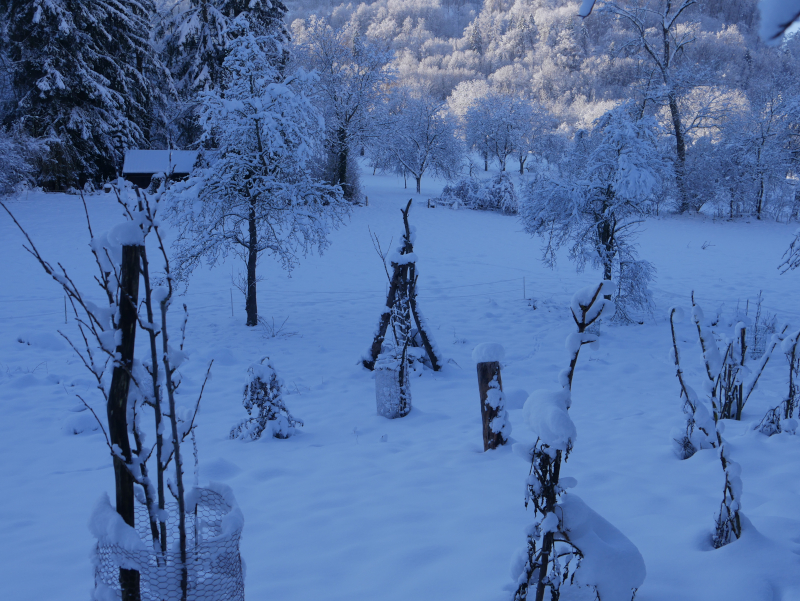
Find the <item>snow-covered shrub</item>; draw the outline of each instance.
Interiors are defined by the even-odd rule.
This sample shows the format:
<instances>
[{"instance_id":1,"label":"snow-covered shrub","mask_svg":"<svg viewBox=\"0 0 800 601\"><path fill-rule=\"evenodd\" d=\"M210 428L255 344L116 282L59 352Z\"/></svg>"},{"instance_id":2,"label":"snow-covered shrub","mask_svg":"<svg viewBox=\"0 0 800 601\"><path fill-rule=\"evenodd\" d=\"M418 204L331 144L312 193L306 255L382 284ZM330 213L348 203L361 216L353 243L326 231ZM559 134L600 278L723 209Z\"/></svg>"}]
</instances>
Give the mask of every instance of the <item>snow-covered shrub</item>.
<instances>
[{"instance_id":1,"label":"snow-covered shrub","mask_svg":"<svg viewBox=\"0 0 800 601\"><path fill-rule=\"evenodd\" d=\"M783 432L794 434L798 427L798 422L794 416L800 400L800 386L797 381L800 377L800 353L798 353L798 343L800 343L800 330L784 337L780 344L781 350L786 356L789 370L788 377L788 389L786 397L775 407L767 412L755 429L769 436Z\"/></svg>"},{"instance_id":2,"label":"snow-covered shrub","mask_svg":"<svg viewBox=\"0 0 800 601\"><path fill-rule=\"evenodd\" d=\"M480 180L472 178L465 178L452 185L448 184L444 188L441 195L434 200L438 203L454 206L463 207L475 210L493 210L500 211L506 214L516 214L518 210L518 199L512 179L507 173L501 173L488 180Z\"/></svg>"},{"instance_id":3,"label":"snow-covered shrub","mask_svg":"<svg viewBox=\"0 0 800 601\"><path fill-rule=\"evenodd\" d=\"M304 426L303 422L291 415L283 400L283 381L278 375L268 357L264 357L259 363L252 364L248 369L244 393L243 404L250 417L244 420L237 426L231 430L230 438L237 438L253 440L259 439L268 425L271 426L272 436L281 439L288 439L294 432L295 426Z\"/></svg>"},{"instance_id":4,"label":"snow-covered shrub","mask_svg":"<svg viewBox=\"0 0 800 601\"><path fill-rule=\"evenodd\" d=\"M19 128L12 130L7 130L0 127L0 195L10 194L27 185L32 185L35 170L34 165L46 152L47 148L45 143L41 141L36 141L25 135Z\"/></svg>"},{"instance_id":5,"label":"snow-covered shrub","mask_svg":"<svg viewBox=\"0 0 800 601\"><path fill-rule=\"evenodd\" d=\"M96 412L82 396L78 397L97 419L112 457L116 489L116 522L132 526L136 521L146 524L156 565L163 567L174 560L166 586L172 587L171 598L187 599L190 566L187 560L187 505L182 444L195 430L195 421L204 389L210 373L210 364L193 406L180 407L175 394L182 381L178 369L188 358L184 346L188 311L184 304L183 320L176 335L168 336L168 312L174 297L173 277L158 214L163 188L151 196L121 182L115 190L118 202L126 219L106 233L94 235L87 210L91 250L97 270L95 281L100 289L99 297L91 300L76 284L61 263L57 269L44 259L30 238L5 205L0 204L9 214L27 239L30 251L45 271L61 286L71 305L80 336L68 342L97 383L104 407ZM139 566L117 561L115 568L123 599L136 599L140 581ZM177 499L177 524L168 526L166 506L167 490ZM135 336L138 329L147 337L150 346L144 358L135 357ZM146 508L144 519L136 520L134 498ZM174 527L178 530L178 542L173 535L168 546L169 530ZM103 585L99 580L95 594L103 595ZM107 427L96 416L107 415ZM153 421L148 429L146 419L151 415ZM148 236L155 239L151 245L146 244ZM157 286L154 274L162 275Z\"/></svg>"},{"instance_id":6,"label":"snow-covered shrub","mask_svg":"<svg viewBox=\"0 0 800 601\"><path fill-rule=\"evenodd\" d=\"M569 415L572 382L579 354L583 344L597 344L597 338L587 330L612 303L604 298L611 283L605 280L599 285L579 290L572 299L571 310L578 330L567 337L566 344L569 355L569 367L558 376L562 389L555 391L537 391L530 396L523 407L523 417L536 436L534 446L520 448L531 461L531 474L528 478L525 505L533 504L536 520L526 531L527 547L517 557L512 566L512 574L515 578L514 601L543 600L546 588L550 589L551 599L558 599L564 588L583 589L602 601L631 601L645 579L646 571L643 558L633 543L618 530L592 510L577 496L566 491L578 484L574 478L561 476L562 457L565 461L577 437L576 427Z\"/></svg>"},{"instance_id":7,"label":"snow-covered shrub","mask_svg":"<svg viewBox=\"0 0 800 601\"><path fill-rule=\"evenodd\" d=\"M743 408L756 386L779 340L779 336L773 336L769 346L757 365L751 368L745 365L746 349L746 332L743 322L737 323L731 337L707 330L704 315L692 296L692 320L695 326L702 352L705 377L704 387L707 392L708 408L704 407L696 392L687 383L681 365L674 325L682 316L682 310L675 308L670 309L670 319L672 335L672 355L681 389L681 397L685 400L684 411L687 416L687 427L684 436L676 440L679 456L689 457L700 448L707 446L717 448L725 479L722 502L716 518L712 543L715 548L719 548L739 538L741 534L741 466L732 460L726 443L722 436L724 429L723 419L741 419ZM772 409L773 419L768 414L760 425L768 430L778 411ZM705 415L710 413L713 420L713 430ZM695 433L694 426L702 433L702 437Z\"/></svg>"}]
</instances>

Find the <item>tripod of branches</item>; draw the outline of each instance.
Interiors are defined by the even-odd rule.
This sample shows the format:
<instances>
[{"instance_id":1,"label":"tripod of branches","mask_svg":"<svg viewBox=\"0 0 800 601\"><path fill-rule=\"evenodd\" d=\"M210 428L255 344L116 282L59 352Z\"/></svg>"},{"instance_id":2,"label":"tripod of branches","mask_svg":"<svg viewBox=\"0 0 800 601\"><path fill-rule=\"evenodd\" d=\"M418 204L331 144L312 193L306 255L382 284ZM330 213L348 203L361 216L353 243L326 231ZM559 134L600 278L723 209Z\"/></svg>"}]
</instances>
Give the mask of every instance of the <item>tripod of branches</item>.
<instances>
[{"instance_id":1,"label":"tripod of branches","mask_svg":"<svg viewBox=\"0 0 800 601\"><path fill-rule=\"evenodd\" d=\"M415 228L409 224L408 217L412 202L410 198L405 208L401 210L404 226L400 247L388 258L392 269L391 276L386 268L387 253L381 249L377 236L373 235L373 240L376 250L383 261L389 283L389 289L384 310L381 316L370 347L362 362L367 369L373 370L384 345L390 325L393 337L392 344L403 357L401 364L401 373L406 367L406 359L409 346L422 346L433 370L440 371L442 362L432 338L428 332L427 323L421 315L417 304L416 291L418 276L416 269L416 256L414 252ZM416 326L417 336L412 336L412 324Z\"/></svg>"}]
</instances>

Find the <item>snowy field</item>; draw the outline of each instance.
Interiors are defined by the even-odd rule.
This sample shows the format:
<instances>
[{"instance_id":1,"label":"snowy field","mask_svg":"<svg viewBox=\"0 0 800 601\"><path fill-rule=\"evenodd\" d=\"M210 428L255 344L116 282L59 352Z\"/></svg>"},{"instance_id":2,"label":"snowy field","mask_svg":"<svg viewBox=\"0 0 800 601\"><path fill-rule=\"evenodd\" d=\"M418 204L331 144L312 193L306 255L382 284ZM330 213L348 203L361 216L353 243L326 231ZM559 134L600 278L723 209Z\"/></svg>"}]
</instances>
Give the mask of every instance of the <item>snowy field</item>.
<instances>
[{"instance_id":1,"label":"snowy field","mask_svg":"<svg viewBox=\"0 0 800 601\"><path fill-rule=\"evenodd\" d=\"M483 454L477 384L471 350L481 342L499 342L507 351L502 374L515 441L532 442L520 412L528 391L557 387L556 376L567 365L563 339L574 328L567 307L574 290L598 282L598 273L577 274L565 256L553 272L541 266L539 243L524 233L515 217L424 206L442 186L424 178L409 218L416 227L420 306L448 363L441 373L425 371L412 376L413 411L407 418L390 421L376 415L373 374L359 365L381 312L387 281L367 228L395 246L401 230L400 209L412 194L396 178L363 176L369 206L357 208L323 257L309 256L289 277L267 258L262 259L258 314L283 327L278 337L268 337L264 328L245 328L244 300L230 282L238 263L196 273L185 297L190 313L182 392L188 402L196 393L209 360L216 360L199 416L200 480L222 481L233 488L246 519L242 549L246 567L246 596L252 600L492 601L508 598L511 559L526 544L523 530L534 518L522 505L529 465L508 447ZM648 574L636 601L785 601L800 600L800 479L800 438L786 434L768 438L750 429L785 393L786 361L778 352L746 408L743 421L729 423L725 435L743 472L744 538L721 549L711 550L710 538L724 483L716 450L706 450L683 462L673 454L670 433L682 423L678 384L669 356L668 307L688 304L692 289L708 314L730 315L763 290L765 310L800 328L800 272L780 276L777 267L796 227L768 222L716 222L700 217L647 220L640 235L641 256L657 265L656 313L642 325L623 327L603 323L600 349L582 351L575 380L571 413L579 431L575 449L561 473L579 480L575 492L639 546ZM65 323L63 294L21 247L22 238L7 217L0 218L0 483L0 598L17 601L87 600L93 585L88 518L99 495L113 491L113 472L105 445L74 397L75 392L96 400L91 379L55 331L76 332L70 317ZM72 196L32 193L8 204L50 261L61 261L88 288L93 271L80 199ZM240 393L248 365L267 354L288 386L286 403L306 425L289 440L230 441L228 431L245 416ZM688 319L678 329L689 379L700 390L699 350ZM111 195L87 198L96 232L117 223L119 211Z\"/></svg>"}]
</instances>

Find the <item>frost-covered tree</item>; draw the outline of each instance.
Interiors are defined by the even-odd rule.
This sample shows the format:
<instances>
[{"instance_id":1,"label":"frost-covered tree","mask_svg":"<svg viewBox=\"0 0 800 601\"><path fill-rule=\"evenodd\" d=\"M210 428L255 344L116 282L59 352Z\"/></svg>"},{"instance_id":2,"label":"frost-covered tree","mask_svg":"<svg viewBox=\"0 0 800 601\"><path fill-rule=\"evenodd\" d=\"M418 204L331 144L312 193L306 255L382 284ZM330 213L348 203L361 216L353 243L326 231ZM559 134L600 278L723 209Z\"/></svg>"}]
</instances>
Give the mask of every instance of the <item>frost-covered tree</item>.
<instances>
[{"instance_id":1,"label":"frost-covered tree","mask_svg":"<svg viewBox=\"0 0 800 601\"><path fill-rule=\"evenodd\" d=\"M412 175L416 182L416 192L421 193L421 180L424 174L431 173L449 179L453 177L460 171L464 156L463 146L456 134L455 119L449 114L445 103L420 90L399 89L391 98L387 108L386 120L389 130L377 143L380 153L397 172L406 172Z\"/></svg>"},{"instance_id":2,"label":"frost-covered tree","mask_svg":"<svg viewBox=\"0 0 800 601\"><path fill-rule=\"evenodd\" d=\"M602 269L605 280L617 275L618 318L629 320L626 310L650 307L650 296L647 285L655 270L649 263L638 260L633 237L636 225L648 209L648 204L660 181L659 168L661 160L657 143L654 122L647 118L637 120L630 115L632 105L622 105L610 111L596 121L592 132L577 132L573 150L566 160L554 170L542 171L530 184L521 204L521 212L526 231L544 238L543 261L550 266L555 265L557 249L567 245L570 257L581 271L587 263Z\"/></svg>"},{"instance_id":3,"label":"frost-covered tree","mask_svg":"<svg viewBox=\"0 0 800 601\"><path fill-rule=\"evenodd\" d=\"M50 188L66 188L112 177L120 173L124 148L146 146L156 110L161 98L158 81L164 74L150 45L148 33L154 5L148 0L100 0L89 2L74 0L7 0L4 15L7 34L4 40L9 61L14 100L5 117L6 122L19 124L30 137L48 140L49 156L37 178L40 183Z\"/></svg>"},{"instance_id":4,"label":"frost-covered tree","mask_svg":"<svg viewBox=\"0 0 800 601\"><path fill-rule=\"evenodd\" d=\"M302 22L294 22L296 61L306 69L316 71L318 78L315 86L318 94L317 103L325 118L326 130L326 148L328 155L327 178L331 183L340 185L347 201L357 200L358 194L355 184L356 174L351 172L355 167L351 154L372 141L383 132L375 120L375 109L385 98L385 89L394 77L388 65L394 55L384 43L371 42L351 27L334 28L326 20L314 17Z\"/></svg>"},{"instance_id":5,"label":"frost-covered tree","mask_svg":"<svg viewBox=\"0 0 800 601\"><path fill-rule=\"evenodd\" d=\"M464 124L465 138L469 147L479 153L485 160L485 168L489 156L496 159L501 171L506 171L506 163L509 156L517 157L520 167L520 173L524 173L524 165L528 158L528 153L537 149L539 138L545 134L551 125L545 117L545 112L537 105L525 99L494 90L475 99L464 115Z\"/></svg>"},{"instance_id":6,"label":"frost-covered tree","mask_svg":"<svg viewBox=\"0 0 800 601\"><path fill-rule=\"evenodd\" d=\"M277 373L268 357L264 357L259 363L249 366L247 374L247 381L244 388L243 404L250 417L244 420L230 432L230 438L239 438L253 440L259 439L270 424L273 438L285 439L290 437L295 426L304 426L303 422L291 415L283 400L284 383Z\"/></svg>"},{"instance_id":7,"label":"frost-covered tree","mask_svg":"<svg viewBox=\"0 0 800 601\"><path fill-rule=\"evenodd\" d=\"M515 151L516 134L515 129L519 123L519 119L516 113L517 105L512 97L494 92L480 98L476 100L466 113L464 126L466 131L466 139L472 148L477 151L483 156L496 158L501 171L505 171L507 158Z\"/></svg>"},{"instance_id":8,"label":"frost-covered tree","mask_svg":"<svg viewBox=\"0 0 800 601\"><path fill-rule=\"evenodd\" d=\"M172 215L181 230L176 243L181 274L185 277L204 259L212 265L232 251L246 262L246 306L248 327L257 325L256 268L259 256L264 253L272 254L286 269L291 269L302 255L315 248L321 252L326 247L329 230L347 213L340 189L320 182L310 175L312 160L317 156L322 137L322 118L308 96L315 77L301 70L281 75L245 21L240 23L241 31L231 43L224 65L225 77L222 90L205 92L202 96L203 141L213 141L219 146L207 152L189 180L173 187L171 194L173 200Z\"/></svg>"},{"instance_id":9,"label":"frost-covered tree","mask_svg":"<svg viewBox=\"0 0 800 601\"><path fill-rule=\"evenodd\" d=\"M685 127L683 122L679 100L681 85L676 71L688 45L695 41L694 28L685 22L688 9L697 4L697 0L659 0L651 5L645 2L622 3L607 1L600 3L600 10L624 20L630 26L635 37L630 43L630 47L638 47L643 57L652 64L663 88L657 91L658 100L668 107L675 144L676 155L674 166L678 197L678 209L681 213L691 208L685 182L687 144ZM596 3L592 0L584 0L580 12L581 16L587 17Z\"/></svg>"}]
</instances>

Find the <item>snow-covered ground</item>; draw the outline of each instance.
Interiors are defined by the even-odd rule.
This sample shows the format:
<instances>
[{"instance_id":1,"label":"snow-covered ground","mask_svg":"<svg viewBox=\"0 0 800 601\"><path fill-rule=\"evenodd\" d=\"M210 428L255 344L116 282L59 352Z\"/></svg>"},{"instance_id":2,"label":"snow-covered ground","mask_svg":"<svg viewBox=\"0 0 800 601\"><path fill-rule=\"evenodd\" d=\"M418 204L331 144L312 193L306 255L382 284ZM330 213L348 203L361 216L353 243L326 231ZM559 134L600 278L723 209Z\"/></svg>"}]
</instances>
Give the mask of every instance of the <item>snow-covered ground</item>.
<instances>
[{"instance_id":1,"label":"snow-covered ground","mask_svg":"<svg viewBox=\"0 0 800 601\"><path fill-rule=\"evenodd\" d=\"M309 256L289 277L266 257L261 264L259 314L283 328L277 337L267 337L265 328L245 328L243 298L230 282L237 262L196 273L185 297L190 313L182 395L188 400L197 392L208 360L216 360L199 417L200 478L231 485L246 518L243 547L247 599L307 600L496 600L507 598L511 559L525 544L523 529L534 517L522 506L529 465L508 447L482 453L479 401L472 349L481 342L498 342L506 349L502 375L514 441L532 441L520 412L528 391L557 387L557 373L565 367L564 339L573 326L567 307L574 290L598 282L597 273L577 274L565 256L553 272L539 264L539 242L525 235L515 217L424 206L442 186L425 178L421 197L403 189L401 179L363 175L369 206L357 208L323 257ZM572 414L578 433L575 449L561 473L578 479L576 494L636 543L647 565L647 578L636 601L708 600L745 601L800 599L800 479L800 438L786 434L767 438L749 429L785 393L786 362L777 355L746 408L743 423L729 423L725 435L743 471L744 538L715 552L708 542L722 495L723 475L714 449L680 462L672 451L670 432L682 423L678 384L669 357L668 307L687 304L693 289L709 315L721 307L727 315L763 290L765 309L800 328L800 273L779 274L777 266L796 226L762 222L716 222L700 217L647 220L640 235L641 255L657 266L656 313L641 326L602 326L601 348L583 350L574 382ZM0 597L17 601L87 599L94 582L89 557L93 541L86 524L98 496L114 489L111 463L100 433L91 431L74 393L96 400L91 379L55 331L75 332L70 318L65 326L63 294L21 247L23 239L4 215L0 219L0 441ZM411 195L415 200L410 217L417 231L420 306L448 363L440 374L427 371L412 376L413 411L407 418L390 421L376 415L373 375L357 362L370 343L388 285L368 229L396 245L401 229L400 209ZM88 287L93 270L79 198L32 193L7 203L48 258L61 261ZM245 414L240 397L247 367L267 354L287 384L286 404L306 425L289 440L231 441L227 433ZM700 391L700 367L695 335L688 319L679 329L688 376ZM115 200L103 194L87 198L96 231L119 221Z\"/></svg>"}]
</instances>

